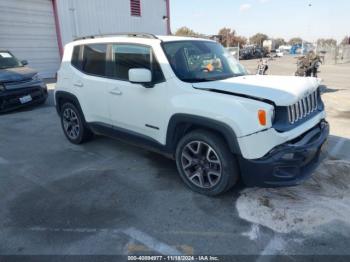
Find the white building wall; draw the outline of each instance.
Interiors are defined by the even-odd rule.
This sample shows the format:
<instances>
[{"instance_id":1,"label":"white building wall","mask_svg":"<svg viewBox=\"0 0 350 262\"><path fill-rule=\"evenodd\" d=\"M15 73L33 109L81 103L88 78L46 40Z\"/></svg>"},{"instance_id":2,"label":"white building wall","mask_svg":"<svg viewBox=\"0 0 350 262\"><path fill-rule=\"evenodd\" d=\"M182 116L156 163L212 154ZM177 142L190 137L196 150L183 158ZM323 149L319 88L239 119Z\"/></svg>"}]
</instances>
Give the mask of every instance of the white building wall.
<instances>
[{"instance_id":1,"label":"white building wall","mask_svg":"<svg viewBox=\"0 0 350 262\"><path fill-rule=\"evenodd\" d=\"M60 61L59 51L58 47L53 10L52 0L0 0L0 49L6 49L12 52L19 60L28 60L29 66L39 71L40 75L44 77L53 77L58 69Z\"/></svg>"},{"instance_id":2,"label":"white building wall","mask_svg":"<svg viewBox=\"0 0 350 262\"><path fill-rule=\"evenodd\" d=\"M107 33L130 32L141 32L165 35L167 34L167 21L163 17L167 15L166 4L166 0L141 0L141 17L132 17L130 11L130 0L58 0L57 5L61 31L62 43L64 45L77 37Z\"/></svg>"}]
</instances>

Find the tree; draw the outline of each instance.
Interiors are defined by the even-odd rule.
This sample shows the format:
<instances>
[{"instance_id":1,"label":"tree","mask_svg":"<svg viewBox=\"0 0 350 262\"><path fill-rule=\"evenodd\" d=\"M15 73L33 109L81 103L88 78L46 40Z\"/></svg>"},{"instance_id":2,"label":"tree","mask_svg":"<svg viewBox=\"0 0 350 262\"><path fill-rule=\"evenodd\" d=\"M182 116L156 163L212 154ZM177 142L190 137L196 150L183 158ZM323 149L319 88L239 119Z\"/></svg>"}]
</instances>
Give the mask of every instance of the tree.
<instances>
[{"instance_id":1,"label":"tree","mask_svg":"<svg viewBox=\"0 0 350 262\"><path fill-rule=\"evenodd\" d=\"M282 38L276 38L275 41L275 47L277 50L280 46L285 45L286 45L286 41Z\"/></svg>"},{"instance_id":2,"label":"tree","mask_svg":"<svg viewBox=\"0 0 350 262\"><path fill-rule=\"evenodd\" d=\"M246 44L247 40L245 37L236 35L236 34L235 30L228 28L223 28L219 30L218 34L220 43L224 46L230 46L230 47L234 46L238 46L242 47Z\"/></svg>"},{"instance_id":3,"label":"tree","mask_svg":"<svg viewBox=\"0 0 350 262\"><path fill-rule=\"evenodd\" d=\"M233 30L231 29L226 27L219 30L218 34L220 37L220 43L224 46L229 47L227 46L231 46L232 39L235 37L235 30Z\"/></svg>"},{"instance_id":4,"label":"tree","mask_svg":"<svg viewBox=\"0 0 350 262\"><path fill-rule=\"evenodd\" d=\"M263 46L263 42L268 39L268 36L264 34L260 33L256 33L258 34L253 35L249 40L251 44L257 45L261 47Z\"/></svg>"},{"instance_id":5,"label":"tree","mask_svg":"<svg viewBox=\"0 0 350 262\"><path fill-rule=\"evenodd\" d=\"M298 37L293 37L295 38L291 38L288 42L289 45L295 45L300 44L300 46L303 42L302 38Z\"/></svg>"},{"instance_id":6,"label":"tree","mask_svg":"<svg viewBox=\"0 0 350 262\"><path fill-rule=\"evenodd\" d=\"M175 35L178 36L192 36L197 37L201 34L195 32L191 29L185 26L184 26L180 28L176 31Z\"/></svg>"},{"instance_id":7,"label":"tree","mask_svg":"<svg viewBox=\"0 0 350 262\"><path fill-rule=\"evenodd\" d=\"M324 39L322 38L317 40L317 45L320 46L335 46L337 45L337 41L334 39L328 38L330 39Z\"/></svg>"},{"instance_id":8,"label":"tree","mask_svg":"<svg viewBox=\"0 0 350 262\"><path fill-rule=\"evenodd\" d=\"M238 46L238 44L240 48L244 48L242 47L247 44L247 38L246 38L242 36L235 36L232 43L232 46Z\"/></svg>"},{"instance_id":9,"label":"tree","mask_svg":"<svg viewBox=\"0 0 350 262\"><path fill-rule=\"evenodd\" d=\"M350 37L347 36L345 37L344 38L341 42L341 45L349 45L350 43Z\"/></svg>"}]
</instances>

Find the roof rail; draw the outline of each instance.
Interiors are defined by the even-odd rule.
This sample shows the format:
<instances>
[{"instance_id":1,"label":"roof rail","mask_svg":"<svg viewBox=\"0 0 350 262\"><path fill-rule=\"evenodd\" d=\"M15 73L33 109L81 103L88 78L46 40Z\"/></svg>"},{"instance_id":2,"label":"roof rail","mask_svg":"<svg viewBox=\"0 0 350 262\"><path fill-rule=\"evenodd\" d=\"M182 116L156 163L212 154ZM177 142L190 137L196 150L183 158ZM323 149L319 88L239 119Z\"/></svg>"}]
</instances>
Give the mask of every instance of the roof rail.
<instances>
[{"instance_id":1,"label":"roof rail","mask_svg":"<svg viewBox=\"0 0 350 262\"><path fill-rule=\"evenodd\" d=\"M94 35L79 37L75 38L74 41L88 39L92 39L106 37L111 37L115 36L122 37L133 37L144 38L155 39L159 39L156 35L148 33L130 33L126 32L124 33L109 33Z\"/></svg>"}]
</instances>

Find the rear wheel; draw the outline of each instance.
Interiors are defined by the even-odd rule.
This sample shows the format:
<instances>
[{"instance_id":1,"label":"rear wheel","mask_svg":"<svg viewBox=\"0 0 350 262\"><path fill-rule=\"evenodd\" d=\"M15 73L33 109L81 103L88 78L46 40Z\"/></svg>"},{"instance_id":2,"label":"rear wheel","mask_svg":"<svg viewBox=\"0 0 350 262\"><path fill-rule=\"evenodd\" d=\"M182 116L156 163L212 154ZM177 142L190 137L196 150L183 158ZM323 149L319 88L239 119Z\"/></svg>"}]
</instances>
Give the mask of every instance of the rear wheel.
<instances>
[{"instance_id":1,"label":"rear wheel","mask_svg":"<svg viewBox=\"0 0 350 262\"><path fill-rule=\"evenodd\" d=\"M220 136L212 132L204 130L197 130L185 135L178 144L176 152L176 161L178 170L184 182L193 190L199 193L212 196L221 194L230 189L237 181L239 176L239 172L235 157L230 151L225 142Z\"/></svg>"},{"instance_id":2,"label":"rear wheel","mask_svg":"<svg viewBox=\"0 0 350 262\"><path fill-rule=\"evenodd\" d=\"M83 117L80 112L75 105L69 102L63 105L61 111L61 122L63 130L65 135L69 141L75 144L79 144L83 143L87 141L92 137L92 133L88 128L84 122Z\"/></svg>"}]
</instances>

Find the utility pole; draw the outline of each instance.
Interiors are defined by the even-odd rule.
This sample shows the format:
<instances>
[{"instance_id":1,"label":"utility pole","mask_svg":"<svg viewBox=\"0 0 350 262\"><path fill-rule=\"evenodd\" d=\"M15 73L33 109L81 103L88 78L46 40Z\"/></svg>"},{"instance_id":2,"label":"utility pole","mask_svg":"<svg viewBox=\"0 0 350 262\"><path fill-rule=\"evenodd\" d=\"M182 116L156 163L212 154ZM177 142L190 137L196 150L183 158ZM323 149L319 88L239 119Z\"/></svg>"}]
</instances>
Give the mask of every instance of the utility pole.
<instances>
[{"instance_id":1,"label":"utility pole","mask_svg":"<svg viewBox=\"0 0 350 262\"><path fill-rule=\"evenodd\" d=\"M228 49L229 45L229 31L227 31L226 34L226 46Z\"/></svg>"},{"instance_id":2,"label":"utility pole","mask_svg":"<svg viewBox=\"0 0 350 262\"><path fill-rule=\"evenodd\" d=\"M309 37L310 31L310 18L311 12L306 12L308 13L307 30L307 34ZM311 0L308 4L308 11L311 10L312 4ZM302 54L304 54L304 39L302 39Z\"/></svg>"}]
</instances>

